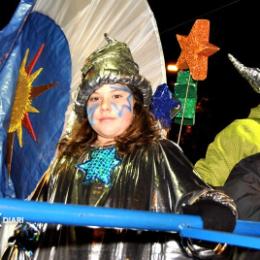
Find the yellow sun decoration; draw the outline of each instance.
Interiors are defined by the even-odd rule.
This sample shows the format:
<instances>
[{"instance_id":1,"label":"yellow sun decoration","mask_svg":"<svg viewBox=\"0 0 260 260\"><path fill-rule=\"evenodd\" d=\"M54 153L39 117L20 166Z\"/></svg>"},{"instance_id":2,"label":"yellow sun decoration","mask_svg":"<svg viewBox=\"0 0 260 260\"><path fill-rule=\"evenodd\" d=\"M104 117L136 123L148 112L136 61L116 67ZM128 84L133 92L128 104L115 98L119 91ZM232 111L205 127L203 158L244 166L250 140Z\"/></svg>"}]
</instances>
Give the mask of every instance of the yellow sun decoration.
<instances>
[{"instance_id":1,"label":"yellow sun decoration","mask_svg":"<svg viewBox=\"0 0 260 260\"><path fill-rule=\"evenodd\" d=\"M42 68L38 69L35 73L29 74L26 70L26 65L29 53L29 49L27 49L19 70L19 74L18 78L16 91L12 108L8 133L12 133L16 132L17 134L20 147L22 147L23 143L22 138L22 127L24 120L30 120L25 116L29 113L38 113L39 111L35 108L32 105L31 90L32 92L32 84L37 77L38 77L42 70Z\"/></svg>"}]
</instances>

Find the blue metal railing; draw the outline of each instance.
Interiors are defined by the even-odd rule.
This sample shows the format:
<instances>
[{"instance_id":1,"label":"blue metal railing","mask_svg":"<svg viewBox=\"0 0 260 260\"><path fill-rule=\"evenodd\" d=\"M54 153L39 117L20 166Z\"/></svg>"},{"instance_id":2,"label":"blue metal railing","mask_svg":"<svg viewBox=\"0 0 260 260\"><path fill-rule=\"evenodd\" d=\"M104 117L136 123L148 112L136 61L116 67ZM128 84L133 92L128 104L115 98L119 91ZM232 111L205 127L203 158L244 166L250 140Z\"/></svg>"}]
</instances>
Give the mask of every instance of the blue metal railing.
<instances>
[{"instance_id":1,"label":"blue metal railing","mask_svg":"<svg viewBox=\"0 0 260 260\"><path fill-rule=\"evenodd\" d=\"M199 216L168 213L159 213L147 211L121 209L87 206L57 203L37 202L11 199L0 199L0 213L2 218L11 221L16 218L21 218L25 221L33 222L61 224L65 225L88 226L95 226L107 228L116 228L135 229L157 231L174 232L178 232L181 236L221 243L227 243L231 245L251 248L256 249L260 249L260 222L244 221L238 220L236 224L235 230L231 233L206 230L203 229L203 221Z\"/></svg>"}]
</instances>

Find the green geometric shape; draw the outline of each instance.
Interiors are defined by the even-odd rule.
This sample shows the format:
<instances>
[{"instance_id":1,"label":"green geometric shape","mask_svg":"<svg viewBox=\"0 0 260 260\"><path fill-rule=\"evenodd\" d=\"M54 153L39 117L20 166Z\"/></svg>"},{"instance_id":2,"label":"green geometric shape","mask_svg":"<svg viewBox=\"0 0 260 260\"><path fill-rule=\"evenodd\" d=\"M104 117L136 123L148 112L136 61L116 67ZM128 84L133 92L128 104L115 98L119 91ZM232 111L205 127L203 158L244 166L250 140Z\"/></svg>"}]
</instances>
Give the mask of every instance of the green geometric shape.
<instances>
[{"instance_id":1,"label":"green geometric shape","mask_svg":"<svg viewBox=\"0 0 260 260\"><path fill-rule=\"evenodd\" d=\"M174 98L180 100L182 107L181 111L176 115L174 122L180 124L183 116L183 124L186 125L194 125L195 123L196 104L197 102L197 82L194 81L190 76L190 74L188 70L184 71L179 71L177 77L177 82L173 85L175 85L174 90ZM187 89L188 87L188 91L187 93ZM184 112L184 117L183 115Z\"/></svg>"},{"instance_id":2,"label":"green geometric shape","mask_svg":"<svg viewBox=\"0 0 260 260\"><path fill-rule=\"evenodd\" d=\"M175 117L175 118L174 122L180 124L183 115L183 111L184 113L183 125L194 125L195 123L195 115L197 99L195 98L190 98L186 100L186 104L184 106L185 98L179 98L180 101L182 105L182 109L181 110ZM185 111L182 110L186 109L185 110Z\"/></svg>"}]
</instances>

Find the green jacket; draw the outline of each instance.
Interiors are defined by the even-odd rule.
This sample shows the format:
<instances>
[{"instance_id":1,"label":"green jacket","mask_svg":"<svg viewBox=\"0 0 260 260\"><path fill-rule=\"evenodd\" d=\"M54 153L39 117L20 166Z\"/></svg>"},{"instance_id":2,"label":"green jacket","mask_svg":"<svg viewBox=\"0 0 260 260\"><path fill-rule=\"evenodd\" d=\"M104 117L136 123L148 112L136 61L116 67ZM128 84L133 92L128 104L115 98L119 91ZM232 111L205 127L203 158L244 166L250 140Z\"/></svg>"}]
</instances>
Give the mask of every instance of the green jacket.
<instances>
[{"instance_id":1,"label":"green jacket","mask_svg":"<svg viewBox=\"0 0 260 260\"><path fill-rule=\"evenodd\" d=\"M239 119L234 121L219 133L216 135L215 139L208 147L205 159L200 159L195 165L195 172L207 183L214 186L223 186L227 179L233 167L242 159L250 155L260 152L260 105L259 105L253 109L252 108L248 118L244 119Z\"/></svg>"}]
</instances>

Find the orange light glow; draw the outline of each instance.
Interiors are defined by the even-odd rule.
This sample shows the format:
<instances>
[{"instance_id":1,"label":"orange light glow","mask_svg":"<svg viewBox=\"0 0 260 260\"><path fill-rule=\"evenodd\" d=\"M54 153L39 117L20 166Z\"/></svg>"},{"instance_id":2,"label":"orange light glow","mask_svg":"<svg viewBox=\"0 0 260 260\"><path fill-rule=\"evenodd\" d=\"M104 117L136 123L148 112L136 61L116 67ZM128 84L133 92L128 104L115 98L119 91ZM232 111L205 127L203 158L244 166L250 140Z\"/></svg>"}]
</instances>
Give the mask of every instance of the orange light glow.
<instances>
[{"instance_id":1,"label":"orange light glow","mask_svg":"<svg viewBox=\"0 0 260 260\"><path fill-rule=\"evenodd\" d=\"M178 71L178 66L177 68L176 64L171 64L171 63L167 65L167 71L173 73L174 73Z\"/></svg>"}]
</instances>

